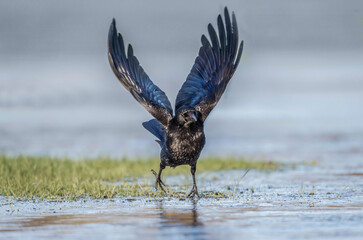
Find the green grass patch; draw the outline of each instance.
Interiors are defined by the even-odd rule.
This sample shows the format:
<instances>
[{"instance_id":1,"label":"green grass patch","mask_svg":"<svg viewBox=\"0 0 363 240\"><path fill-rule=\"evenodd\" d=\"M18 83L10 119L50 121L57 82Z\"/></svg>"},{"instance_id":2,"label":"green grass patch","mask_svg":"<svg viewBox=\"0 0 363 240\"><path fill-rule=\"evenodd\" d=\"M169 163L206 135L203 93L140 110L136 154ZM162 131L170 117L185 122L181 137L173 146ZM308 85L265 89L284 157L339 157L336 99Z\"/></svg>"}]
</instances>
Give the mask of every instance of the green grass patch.
<instances>
[{"instance_id":1,"label":"green grass patch","mask_svg":"<svg viewBox=\"0 0 363 240\"><path fill-rule=\"evenodd\" d=\"M175 197L182 199L186 197L179 191L174 191L169 188L166 194L159 191L155 191L152 185L150 185L150 179L154 178L149 169L158 170L160 162L159 158L137 159L117 159L106 157L87 159L54 158L45 156L41 157L27 156L17 156L15 157L0 155L0 195L5 196L12 196L20 200L29 200L38 198L58 201L65 200L73 200L81 197L102 198L112 198L116 196L131 197L143 196L148 197L157 197L166 196ZM249 169L274 170L283 166L281 163L268 161L249 161L239 158L206 158L198 160L197 172L239 169ZM174 169L167 168L163 171L163 175L190 174L190 166L180 166ZM222 196L224 194L214 194L206 193L205 197L217 195ZM181 189L186 186L180 186Z\"/></svg>"}]
</instances>

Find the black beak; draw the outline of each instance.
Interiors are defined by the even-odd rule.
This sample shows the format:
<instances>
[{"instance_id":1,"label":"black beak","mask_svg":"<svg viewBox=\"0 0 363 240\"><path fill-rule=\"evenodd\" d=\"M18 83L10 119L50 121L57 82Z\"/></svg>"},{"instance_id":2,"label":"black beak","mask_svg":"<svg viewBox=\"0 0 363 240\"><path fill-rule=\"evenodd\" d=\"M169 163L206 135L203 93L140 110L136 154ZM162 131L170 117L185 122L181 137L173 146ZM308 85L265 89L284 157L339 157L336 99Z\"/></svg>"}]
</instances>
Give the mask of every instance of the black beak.
<instances>
[{"instance_id":1,"label":"black beak","mask_svg":"<svg viewBox=\"0 0 363 240\"><path fill-rule=\"evenodd\" d=\"M197 117L196 117L195 113L191 112L189 112L186 118L187 121L190 122L196 122L197 121Z\"/></svg>"}]
</instances>

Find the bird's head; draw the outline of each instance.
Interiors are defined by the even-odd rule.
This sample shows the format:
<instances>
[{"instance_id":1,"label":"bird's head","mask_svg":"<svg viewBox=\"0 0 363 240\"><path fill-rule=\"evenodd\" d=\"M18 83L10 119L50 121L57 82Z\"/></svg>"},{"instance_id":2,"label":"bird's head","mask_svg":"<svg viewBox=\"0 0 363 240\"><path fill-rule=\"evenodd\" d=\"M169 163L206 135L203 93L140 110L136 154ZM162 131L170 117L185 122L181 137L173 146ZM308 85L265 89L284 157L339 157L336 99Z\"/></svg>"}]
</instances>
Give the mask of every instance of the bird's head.
<instances>
[{"instance_id":1,"label":"bird's head","mask_svg":"<svg viewBox=\"0 0 363 240\"><path fill-rule=\"evenodd\" d=\"M196 122L198 120L198 116L197 111L193 110L185 110L179 114L178 119L179 124L185 126L185 127L189 127L190 124Z\"/></svg>"}]
</instances>

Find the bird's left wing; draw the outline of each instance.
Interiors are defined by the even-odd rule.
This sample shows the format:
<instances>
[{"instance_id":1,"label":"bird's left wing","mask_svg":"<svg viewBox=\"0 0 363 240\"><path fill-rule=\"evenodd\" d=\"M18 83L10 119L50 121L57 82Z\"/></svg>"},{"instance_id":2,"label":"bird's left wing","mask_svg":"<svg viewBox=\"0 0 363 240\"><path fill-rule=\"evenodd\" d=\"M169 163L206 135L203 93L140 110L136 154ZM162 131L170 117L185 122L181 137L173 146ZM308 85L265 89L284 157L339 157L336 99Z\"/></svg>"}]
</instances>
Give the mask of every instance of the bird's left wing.
<instances>
[{"instance_id":1,"label":"bird's left wing","mask_svg":"<svg viewBox=\"0 0 363 240\"><path fill-rule=\"evenodd\" d=\"M108 56L111 67L116 76L122 84L142 106L164 126L164 129L167 125L169 120L172 118L173 112L171 105L167 97L163 91L153 83L140 65L137 59L134 55L132 46L128 44L127 57L126 56L123 38L119 32L118 35L114 18L109 31L108 40Z\"/></svg>"},{"instance_id":2,"label":"bird's left wing","mask_svg":"<svg viewBox=\"0 0 363 240\"><path fill-rule=\"evenodd\" d=\"M220 14L218 17L218 37L215 30L211 24L207 25L211 41L211 44L204 35L201 37L202 46L199 51L199 55L196 59L191 71L179 92L176 99L175 114L178 115L186 109L194 109L198 111L202 114L202 121L204 121L217 103L222 95L229 81L232 77L237 67L242 54L243 45L243 41L238 45L238 32L236 19L234 13L232 13L232 23L227 8L224 9L225 20L225 25Z\"/></svg>"}]
</instances>

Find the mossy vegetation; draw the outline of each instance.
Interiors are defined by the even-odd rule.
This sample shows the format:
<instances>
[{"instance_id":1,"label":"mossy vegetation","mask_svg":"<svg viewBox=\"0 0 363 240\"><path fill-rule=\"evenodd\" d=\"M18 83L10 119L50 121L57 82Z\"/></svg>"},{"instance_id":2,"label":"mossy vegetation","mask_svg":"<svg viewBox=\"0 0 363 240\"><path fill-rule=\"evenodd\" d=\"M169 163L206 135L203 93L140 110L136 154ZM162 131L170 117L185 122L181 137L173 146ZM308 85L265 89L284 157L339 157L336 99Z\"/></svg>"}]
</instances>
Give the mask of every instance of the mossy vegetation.
<instances>
[{"instance_id":1,"label":"mossy vegetation","mask_svg":"<svg viewBox=\"0 0 363 240\"><path fill-rule=\"evenodd\" d=\"M169 187L166 194L160 191L155 191L152 184L154 180L150 169L158 169L160 162L159 158L137 159L117 159L105 157L86 159L55 158L44 156L40 157L28 156L15 156L15 157L0 155L0 195L5 196L12 196L20 200L28 200L37 198L60 201L63 200L73 200L81 197L102 198L112 198L116 196L131 197L143 196L148 197L160 197L165 196L176 197L180 199L185 198L185 194L181 192L187 186L180 186L180 189L174 190ZM230 158L206 158L198 160L197 172L225 170L240 169L249 169L274 170L283 166L281 163L268 161L247 161L246 159ZM190 174L189 166L181 166L174 169L167 168L163 171L163 175ZM205 197L226 197L221 193L201 193Z\"/></svg>"}]
</instances>

